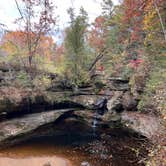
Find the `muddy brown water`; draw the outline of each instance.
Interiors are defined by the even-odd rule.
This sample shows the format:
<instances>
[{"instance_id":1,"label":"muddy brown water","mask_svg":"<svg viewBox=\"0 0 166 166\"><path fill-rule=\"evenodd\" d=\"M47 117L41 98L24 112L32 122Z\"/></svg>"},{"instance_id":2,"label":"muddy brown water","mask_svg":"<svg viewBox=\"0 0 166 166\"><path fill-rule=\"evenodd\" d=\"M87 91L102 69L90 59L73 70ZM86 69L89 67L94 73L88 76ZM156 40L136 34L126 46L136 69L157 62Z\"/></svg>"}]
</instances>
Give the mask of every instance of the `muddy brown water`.
<instances>
[{"instance_id":1,"label":"muddy brown water","mask_svg":"<svg viewBox=\"0 0 166 166\"><path fill-rule=\"evenodd\" d=\"M12 147L4 149L0 151L0 166L80 166L83 161L87 161L91 166L144 166L143 160L147 154L146 146L147 148L147 140L134 134L130 134L126 131L121 129L116 129L110 130L103 132L99 137L90 136L87 139L75 136L67 136L65 135L57 137L46 137L33 139Z\"/></svg>"}]
</instances>

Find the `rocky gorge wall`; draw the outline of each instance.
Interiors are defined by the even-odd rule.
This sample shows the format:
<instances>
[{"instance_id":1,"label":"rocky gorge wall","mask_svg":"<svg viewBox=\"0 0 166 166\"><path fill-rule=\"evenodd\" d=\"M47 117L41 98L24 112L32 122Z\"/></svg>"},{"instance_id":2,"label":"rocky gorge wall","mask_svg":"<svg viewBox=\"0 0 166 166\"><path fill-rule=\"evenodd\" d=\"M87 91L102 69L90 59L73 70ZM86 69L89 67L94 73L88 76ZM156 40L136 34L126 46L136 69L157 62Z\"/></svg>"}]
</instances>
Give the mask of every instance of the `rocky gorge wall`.
<instances>
[{"instance_id":1,"label":"rocky gorge wall","mask_svg":"<svg viewBox=\"0 0 166 166\"><path fill-rule=\"evenodd\" d=\"M21 141L29 139L33 137L45 135L58 134L64 132L69 123L72 123L73 132L80 134L81 133L92 133L94 120L101 126L106 126L111 128L118 127L126 128L131 132L135 132L150 139L154 139L159 129L161 129L160 121L155 117L137 112L137 108L138 98L133 95L130 88L129 81L119 77L113 78L107 78L104 82L102 88L99 89L95 84L91 83L79 88L75 91L68 85L67 89L61 80L54 80L54 84L46 90L38 90L31 88L19 88L9 85L4 84L5 77L7 70L1 70L0 103L0 146L8 146ZM49 124L56 124L60 121L61 123L51 131L49 129Z\"/></svg>"}]
</instances>

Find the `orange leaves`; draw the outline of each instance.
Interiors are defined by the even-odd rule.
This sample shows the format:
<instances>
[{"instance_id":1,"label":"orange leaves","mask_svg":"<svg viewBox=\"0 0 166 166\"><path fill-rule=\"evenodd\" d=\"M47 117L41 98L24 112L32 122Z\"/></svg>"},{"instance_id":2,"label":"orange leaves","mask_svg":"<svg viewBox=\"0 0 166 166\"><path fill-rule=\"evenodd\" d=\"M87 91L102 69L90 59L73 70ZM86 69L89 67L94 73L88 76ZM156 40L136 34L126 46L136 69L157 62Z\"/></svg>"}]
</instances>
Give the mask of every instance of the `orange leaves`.
<instances>
[{"instance_id":1,"label":"orange leaves","mask_svg":"<svg viewBox=\"0 0 166 166\"><path fill-rule=\"evenodd\" d=\"M9 32L4 35L2 41L2 47L9 55L16 51L22 54L29 54L28 53L28 43L27 36L29 35L32 41L36 39L36 34L32 33L27 34L29 33L22 31L12 31L14 32ZM39 44L36 51L36 54L47 57L49 60L51 57L52 51L53 45L54 47L54 42L52 38L52 37L41 35L39 42ZM33 44L32 47L34 47ZM27 56L29 55L25 55Z\"/></svg>"},{"instance_id":2,"label":"orange leaves","mask_svg":"<svg viewBox=\"0 0 166 166\"><path fill-rule=\"evenodd\" d=\"M48 60L51 60L51 57L53 52L54 42L52 38L53 37L47 36L42 35L40 38L38 46L36 51L40 56L47 57Z\"/></svg>"},{"instance_id":3,"label":"orange leaves","mask_svg":"<svg viewBox=\"0 0 166 166\"><path fill-rule=\"evenodd\" d=\"M22 48L23 47L25 47L26 39L26 33L25 33L22 31L12 31L14 32L9 32L4 35L3 39L3 43L8 42L9 41L18 46Z\"/></svg>"}]
</instances>

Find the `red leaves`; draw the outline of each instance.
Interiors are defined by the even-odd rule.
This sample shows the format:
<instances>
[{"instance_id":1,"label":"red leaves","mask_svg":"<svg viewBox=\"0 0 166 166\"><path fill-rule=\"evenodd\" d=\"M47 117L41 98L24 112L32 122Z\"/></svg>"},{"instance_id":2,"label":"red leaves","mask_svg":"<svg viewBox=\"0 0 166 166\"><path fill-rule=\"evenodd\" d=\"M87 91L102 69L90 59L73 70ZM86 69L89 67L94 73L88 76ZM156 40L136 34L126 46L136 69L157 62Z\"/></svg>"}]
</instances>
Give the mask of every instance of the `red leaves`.
<instances>
[{"instance_id":1,"label":"red leaves","mask_svg":"<svg viewBox=\"0 0 166 166\"><path fill-rule=\"evenodd\" d=\"M93 48L97 51L101 50L104 46L105 42L104 35L105 37L105 28L104 24L105 20L104 17L100 16L96 18L92 29L90 33L89 40L89 42L92 48Z\"/></svg>"},{"instance_id":2,"label":"red leaves","mask_svg":"<svg viewBox=\"0 0 166 166\"><path fill-rule=\"evenodd\" d=\"M123 4L124 6L125 14L124 16L125 20L129 20L128 21L134 17L140 17L142 15L142 11L144 3L144 1L142 0L125 0Z\"/></svg>"},{"instance_id":3,"label":"red leaves","mask_svg":"<svg viewBox=\"0 0 166 166\"><path fill-rule=\"evenodd\" d=\"M128 32L128 36L125 37L128 38L129 43L128 44L128 58L132 60L129 61L129 66L134 69L138 68L141 64L143 61L143 60L140 55L142 54L141 51L139 51L142 44L143 44L144 38L143 22L144 16L144 9L146 5L146 1L144 0L124 0L123 3L123 11L124 15L122 17L122 22L124 23L124 27L126 27L126 29L124 29Z\"/></svg>"},{"instance_id":4,"label":"red leaves","mask_svg":"<svg viewBox=\"0 0 166 166\"><path fill-rule=\"evenodd\" d=\"M101 65L97 67L97 70L101 72L104 71L104 67Z\"/></svg>"},{"instance_id":5,"label":"red leaves","mask_svg":"<svg viewBox=\"0 0 166 166\"><path fill-rule=\"evenodd\" d=\"M136 68L140 66L140 64L141 64L145 61L142 59L138 59L136 60L130 60L129 66L132 68L136 69Z\"/></svg>"}]
</instances>

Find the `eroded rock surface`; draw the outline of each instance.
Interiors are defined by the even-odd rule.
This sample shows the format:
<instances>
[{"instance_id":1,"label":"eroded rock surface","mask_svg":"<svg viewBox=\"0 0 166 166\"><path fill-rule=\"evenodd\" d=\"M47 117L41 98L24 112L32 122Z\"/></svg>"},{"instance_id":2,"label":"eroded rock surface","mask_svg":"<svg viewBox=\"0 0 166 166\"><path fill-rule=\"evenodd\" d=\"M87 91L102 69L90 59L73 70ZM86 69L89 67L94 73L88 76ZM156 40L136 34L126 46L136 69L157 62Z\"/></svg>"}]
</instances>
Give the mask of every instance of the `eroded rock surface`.
<instances>
[{"instance_id":1,"label":"eroded rock surface","mask_svg":"<svg viewBox=\"0 0 166 166\"><path fill-rule=\"evenodd\" d=\"M162 126L158 118L154 116L151 116L147 114L143 114L138 112L123 112L121 115L121 119L123 124L125 124L127 128L132 130L152 140L156 138L158 136L159 132L161 133L163 127Z\"/></svg>"},{"instance_id":2,"label":"eroded rock surface","mask_svg":"<svg viewBox=\"0 0 166 166\"><path fill-rule=\"evenodd\" d=\"M40 113L37 113L23 116L23 117L5 121L0 123L0 146L4 146L6 144L12 144L14 140L15 137L23 136L33 131L42 126L53 122L63 114L66 112L70 111L68 110L55 110L57 111L52 111Z\"/></svg>"}]
</instances>

